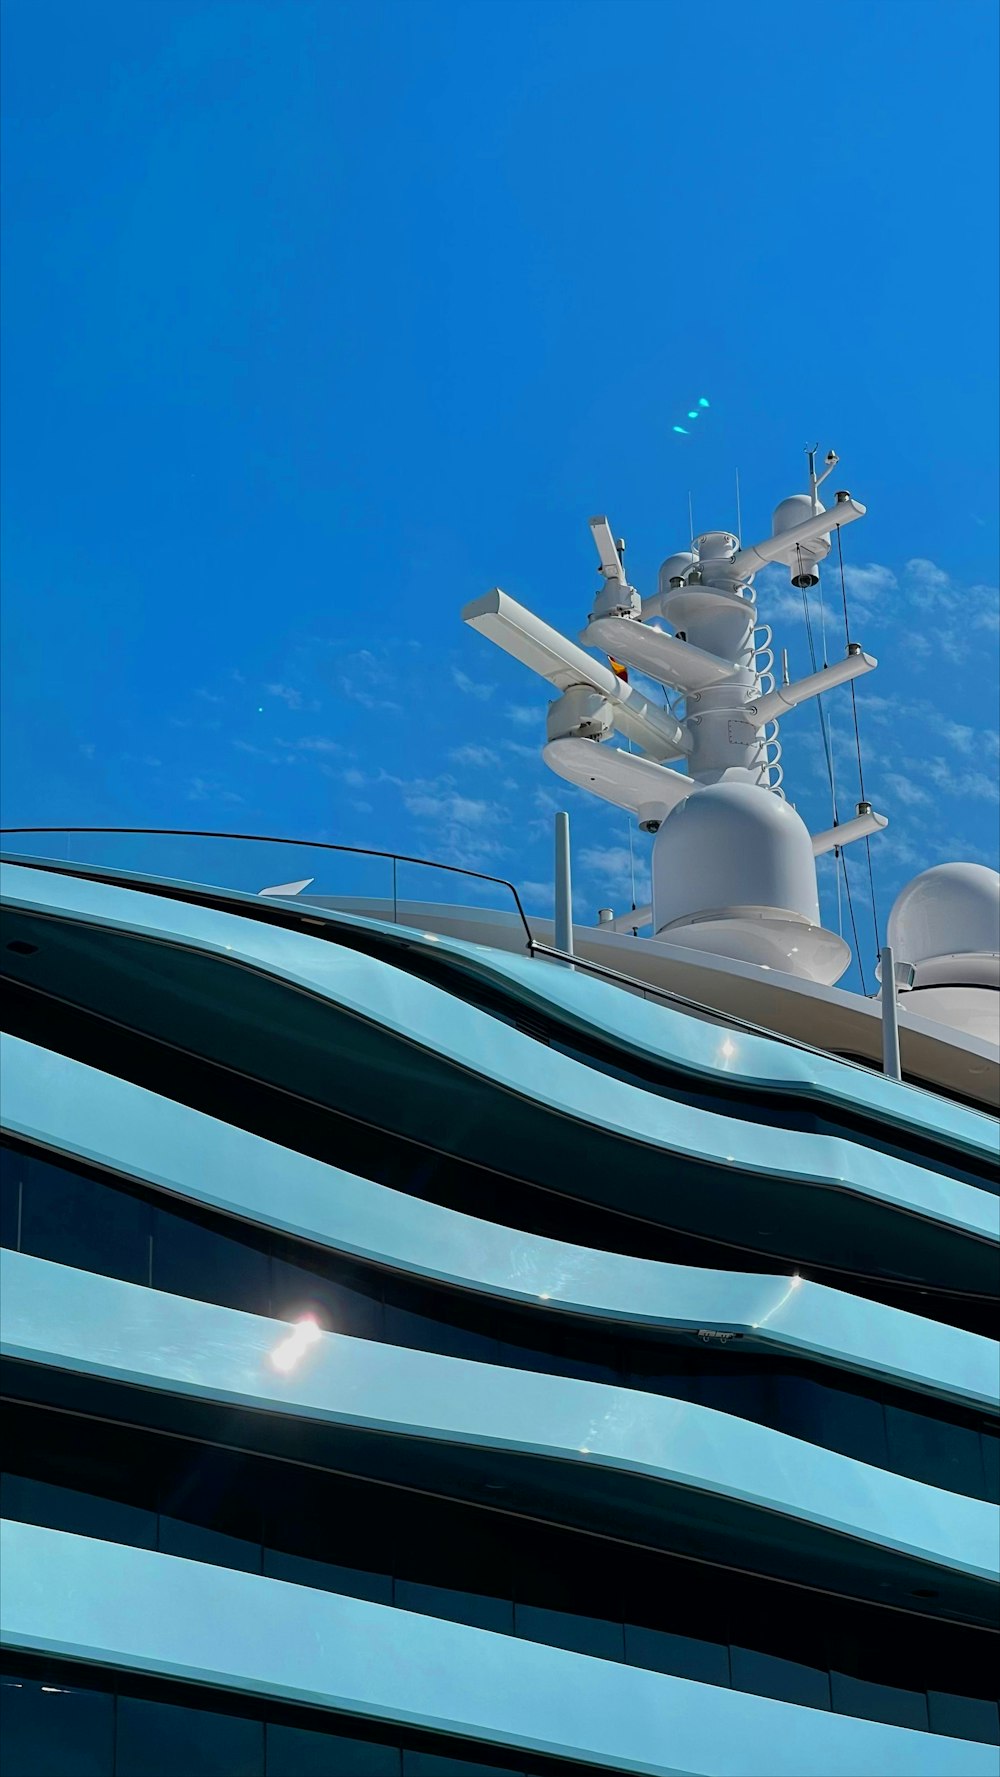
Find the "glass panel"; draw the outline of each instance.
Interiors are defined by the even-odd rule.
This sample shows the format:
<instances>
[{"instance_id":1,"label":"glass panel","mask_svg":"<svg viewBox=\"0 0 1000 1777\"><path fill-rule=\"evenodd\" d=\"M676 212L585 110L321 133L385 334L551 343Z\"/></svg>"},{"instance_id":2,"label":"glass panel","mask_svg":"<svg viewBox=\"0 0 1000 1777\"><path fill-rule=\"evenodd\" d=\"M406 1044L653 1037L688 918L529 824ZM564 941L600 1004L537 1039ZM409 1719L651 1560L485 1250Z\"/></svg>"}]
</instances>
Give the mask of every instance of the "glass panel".
<instances>
[{"instance_id":1,"label":"glass panel","mask_svg":"<svg viewBox=\"0 0 1000 1777\"><path fill-rule=\"evenodd\" d=\"M985 1478L985 1489L984 1496L993 1503L1000 1504L1000 1437L993 1433L985 1431L980 1434L981 1452Z\"/></svg>"},{"instance_id":2,"label":"glass panel","mask_svg":"<svg viewBox=\"0 0 1000 1777\"><path fill-rule=\"evenodd\" d=\"M16 1249L18 1239L20 1180L20 1155L5 1146L0 1146L0 1246Z\"/></svg>"},{"instance_id":3,"label":"glass panel","mask_svg":"<svg viewBox=\"0 0 1000 1777\"><path fill-rule=\"evenodd\" d=\"M266 1777L400 1777L401 1757L399 1751L391 1746L367 1742L333 1732L327 1733L268 1723L266 1733Z\"/></svg>"},{"instance_id":4,"label":"glass panel","mask_svg":"<svg viewBox=\"0 0 1000 1777\"><path fill-rule=\"evenodd\" d=\"M263 1252L158 1207L153 1214L153 1285L158 1289L264 1315L269 1311L269 1259Z\"/></svg>"},{"instance_id":5,"label":"glass panel","mask_svg":"<svg viewBox=\"0 0 1000 1777\"><path fill-rule=\"evenodd\" d=\"M394 1602L400 1608L509 1634L514 1632L514 1617L513 1606L510 1600L402 1579L396 1579Z\"/></svg>"},{"instance_id":6,"label":"glass panel","mask_svg":"<svg viewBox=\"0 0 1000 1777\"><path fill-rule=\"evenodd\" d=\"M5 1473L0 1479L0 1516L110 1541L152 1549L156 1548L156 1515L152 1511L76 1490Z\"/></svg>"},{"instance_id":7,"label":"glass panel","mask_svg":"<svg viewBox=\"0 0 1000 1777\"><path fill-rule=\"evenodd\" d=\"M496 1362L498 1355L498 1341L487 1334L473 1331L446 1318L438 1318L388 1300L385 1311L384 1337L387 1342L483 1362Z\"/></svg>"},{"instance_id":8,"label":"glass panel","mask_svg":"<svg viewBox=\"0 0 1000 1777\"><path fill-rule=\"evenodd\" d=\"M4 1675L0 1682L0 1768L6 1777L112 1777L114 1756L114 1695Z\"/></svg>"},{"instance_id":9,"label":"glass panel","mask_svg":"<svg viewBox=\"0 0 1000 1777\"><path fill-rule=\"evenodd\" d=\"M365 1288L360 1275L350 1279L342 1275L321 1275L280 1258L272 1260L270 1312L276 1319L295 1320L312 1313L323 1328L351 1336L375 1339L383 1338L383 1313L380 1281L373 1276L370 1289Z\"/></svg>"},{"instance_id":10,"label":"glass panel","mask_svg":"<svg viewBox=\"0 0 1000 1777\"><path fill-rule=\"evenodd\" d=\"M777 1379L779 1412L775 1422L788 1433L877 1466L888 1467L888 1455L883 1405L879 1401L823 1384L809 1377L790 1375Z\"/></svg>"},{"instance_id":11,"label":"glass panel","mask_svg":"<svg viewBox=\"0 0 1000 1777\"><path fill-rule=\"evenodd\" d=\"M138 1283L148 1283L151 1212L149 1205L103 1183L82 1177L47 1162L32 1158L24 1160L21 1214L21 1250L46 1259Z\"/></svg>"},{"instance_id":12,"label":"glass panel","mask_svg":"<svg viewBox=\"0 0 1000 1777\"><path fill-rule=\"evenodd\" d=\"M161 1553L188 1558L216 1565L258 1573L262 1570L261 1544L163 1514L159 1522L159 1549Z\"/></svg>"},{"instance_id":13,"label":"glass panel","mask_svg":"<svg viewBox=\"0 0 1000 1777\"><path fill-rule=\"evenodd\" d=\"M890 1458L893 1467L903 1473L941 1488L963 1491L973 1488L981 1494L984 1485L980 1439L971 1429L949 1424L890 1405L886 1410Z\"/></svg>"},{"instance_id":14,"label":"glass panel","mask_svg":"<svg viewBox=\"0 0 1000 1777\"><path fill-rule=\"evenodd\" d=\"M391 1605L393 1584L390 1574L351 1568L265 1547L263 1554L263 1571L265 1575L289 1582Z\"/></svg>"},{"instance_id":15,"label":"glass panel","mask_svg":"<svg viewBox=\"0 0 1000 1777\"><path fill-rule=\"evenodd\" d=\"M264 1723L175 1704L118 1696L115 1777L264 1777Z\"/></svg>"},{"instance_id":16,"label":"glass panel","mask_svg":"<svg viewBox=\"0 0 1000 1777\"><path fill-rule=\"evenodd\" d=\"M561 1647L613 1661L625 1661L623 1625L602 1619L566 1613L532 1605L518 1603L515 1608L515 1633L522 1638Z\"/></svg>"},{"instance_id":17,"label":"glass panel","mask_svg":"<svg viewBox=\"0 0 1000 1777\"><path fill-rule=\"evenodd\" d=\"M830 1685L828 1672L733 1645L730 1650L733 1687L754 1694L793 1702L819 1709L830 1709Z\"/></svg>"},{"instance_id":18,"label":"glass panel","mask_svg":"<svg viewBox=\"0 0 1000 1777\"><path fill-rule=\"evenodd\" d=\"M927 1692L930 1725L931 1731L966 1740L1000 1744L1000 1714L997 1703L988 1700L974 1699L933 1691Z\"/></svg>"},{"instance_id":19,"label":"glass panel","mask_svg":"<svg viewBox=\"0 0 1000 1777\"><path fill-rule=\"evenodd\" d=\"M832 1691L832 1707L835 1712L890 1723L909 1728L926 1730L928 1726L927 1700L923 1692L915 1692L852 1677L834 1671L830 1674Z\"/></svg>"},{"instance_id":20,"label":"glass panel","mask_svg":"<svg viewBox=\"0 0 1000 1777\"><path fill-rule=\"evenodd\" d=\"M727 1645L625 1624L626 1659L629 1664L721 1686L730 1686L729 1649Z\"/></svg>"},{"instance_id":21,"label":"glass panel","mask_svg":"<svg viewBox=\"0 0 1000 1777\"><path fill-rule=\"evenodd\" d=\"M518 1777L517 1773L511 1773L509 1768L445 1756L439 1753L408 1751L404 1749L402 1757L402 1767L403 1777Z\"/></svg>"}]
</instances>

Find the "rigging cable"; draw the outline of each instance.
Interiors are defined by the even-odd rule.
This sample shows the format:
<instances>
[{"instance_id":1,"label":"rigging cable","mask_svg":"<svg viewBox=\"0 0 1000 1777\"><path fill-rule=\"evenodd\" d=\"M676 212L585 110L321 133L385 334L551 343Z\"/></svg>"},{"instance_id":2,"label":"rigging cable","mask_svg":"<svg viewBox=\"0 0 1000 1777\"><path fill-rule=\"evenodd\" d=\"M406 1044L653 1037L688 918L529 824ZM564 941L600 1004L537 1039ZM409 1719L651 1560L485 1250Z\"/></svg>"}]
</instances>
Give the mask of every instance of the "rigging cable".
<instances>
[{"instance_id":1,"label":"rigging cable","mask_svg":"<svg viewBox=\"0 0 1000 1777\"><path fill-rule=\"evenodd\" d=\"M871 853L870 836L866 836L865 841L873 927L877 957L881 952L881 948ZM855 686L853 678L850 683L852 710L859 778L860 797L862 802L867 800L865 792ZM837 525L836 529L845 635L845 642L849 647L850 637L845 572L842 547L841 527Z\"/></svg>"},{"instance_id":2,"label":"rigging cable","mask_svg":"<svg viewBox=\"0 0 1000 1777\"><path fill-rule=\"evenodd\" d=\"M826 719L830 741L829 758L832 810L834 825L838 820L835 772L835 750L832 720L827 712ZM835 874L837 909L837 927L839 936L843 938L843 917L840 862L841 847L835 847ZM825 605L822 576L819 578L819 599L822 664L825 669L828 664L828 655L825 616ZM822 697L819 702L822 709Z\"/></svg>"},{"instance_id":3,"label":"rigging cable","mask_svg":"<svg viewBox=\"0 0 1000 1777\"><path fill-rule=\"evenodd\" d=\"M866 997L868 993L845 853L843 847L836 847L835 851L842 869L855 951L863 993ZM821 697L816 700L830 786L835 827L839 822L832 754L823 703ZM817 672L817 657L807 590L801 562L801 549L797 548L803 608L812 672Z\"/></svg>"}]
</instances>

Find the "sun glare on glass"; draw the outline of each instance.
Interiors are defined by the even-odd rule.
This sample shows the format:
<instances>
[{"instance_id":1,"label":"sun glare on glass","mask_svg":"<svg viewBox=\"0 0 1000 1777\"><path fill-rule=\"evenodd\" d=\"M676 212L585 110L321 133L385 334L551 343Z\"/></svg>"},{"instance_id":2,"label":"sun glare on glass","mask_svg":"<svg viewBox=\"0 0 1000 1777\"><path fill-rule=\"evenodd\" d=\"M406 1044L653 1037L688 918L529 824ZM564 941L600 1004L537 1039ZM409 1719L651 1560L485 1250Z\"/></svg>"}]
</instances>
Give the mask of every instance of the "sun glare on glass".
<instances>
[{"instance_id":1,"label":"sun glare on glass","mask_svg":"<svg viewBox=\"0 0 1000 1777\"><path fill-rule=\"evenodd\" d=\"M313 1316L305 1316L295 1324L289 1333L272 1351L270 1355L272 1366L283 1372L288 1372L298 1363L308 1348L320 1338L321 1329Z\"/></svg>"}]
</instances>

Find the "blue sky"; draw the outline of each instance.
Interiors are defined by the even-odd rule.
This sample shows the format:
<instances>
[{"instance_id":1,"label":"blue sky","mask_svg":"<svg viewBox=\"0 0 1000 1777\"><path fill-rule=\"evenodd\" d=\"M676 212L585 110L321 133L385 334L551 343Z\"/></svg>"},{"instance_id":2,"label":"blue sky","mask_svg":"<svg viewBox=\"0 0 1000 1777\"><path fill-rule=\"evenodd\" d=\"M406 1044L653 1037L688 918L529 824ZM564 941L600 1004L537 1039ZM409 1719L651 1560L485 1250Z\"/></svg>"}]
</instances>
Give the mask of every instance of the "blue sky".
<instances>
[{"instance_id":1,"label":"blue sky","mask_svg":"<svg viewBox=\"0 0 1000 1777\"><path fill-rule=\"evenodd\" d=\"M587 515L605 510L628 539L630 577L650 591L660 558L687 543L689 491L697 528L733 524L738 466L746 537L765 534L774 502L802 486L804 443L837 447L843 484L870 508L845 538L854 633L883 663L858 689L868 793L893 824L872 849L881 915L917 868L953 855L996 863L996 9L985 0L802 7L545 0L545 4L278 0L7 0L4 10L3 813L5 821L199 826L267 831L413 851L515 877L540 907L550 875L551 814L568 794L540 763L545 688L458 622L461 604L496 582L571 634L584 622L596 583ZM628 895L626 818L570 793L580 916ZM782 725L786 787L814 828L830 821L815 705ZM780 577L769 575L759 601L798 674L809 670L800 613ZM844 805L856 800L847 691L829 700ZM700 395L712 403L688 438L671 429ZM855 847L850 868L863 907L864 857ZM640 887L649 842L636 838Z\"/></svg>"}]
</instances>

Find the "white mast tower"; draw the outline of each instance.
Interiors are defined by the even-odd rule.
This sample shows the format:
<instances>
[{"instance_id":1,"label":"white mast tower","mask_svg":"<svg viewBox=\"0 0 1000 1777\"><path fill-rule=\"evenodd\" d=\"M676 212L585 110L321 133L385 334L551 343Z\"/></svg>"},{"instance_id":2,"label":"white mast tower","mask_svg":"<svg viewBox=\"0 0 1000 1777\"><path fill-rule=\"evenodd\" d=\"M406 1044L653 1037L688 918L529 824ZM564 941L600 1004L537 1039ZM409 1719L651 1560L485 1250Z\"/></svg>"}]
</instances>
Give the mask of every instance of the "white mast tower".
<instances>
[{"instance_id":1,"label":"white mast tower","mask_svg":"<svg viewBox=\"0 0 1000 1777\"><path fill-rule=\"evenodd\" d=\"M758 625L753 578L763 565L786 564L794 587L814 587L831 545L831 531L863 517L867 509L842 490L827 511L817 490L839 461L832 451L820 476L810 452L810 491L782 500L773 514L771 537L745 548L730 531L707 531L661 565L657 592L644 600L626 578L622 549L604 516L590 519L603 579L580 642L660 683L667 695L663 707L498 589L467 605L463 619L549 682L560 694L549 706L544 760L557 774L637 816L642 829L654 833L651 921L655 938L829 984L840 978L851 959L848 945L820 924L815 856L885 828L887 820L862 802L855 818L812 836L783 793L777 720L794 707L876 667L876 660L851 641L844 658L795 683L775 683L770 629ZM606 744L615 733L642 749L638 754Z\"/></svg>"}]
</instances>

